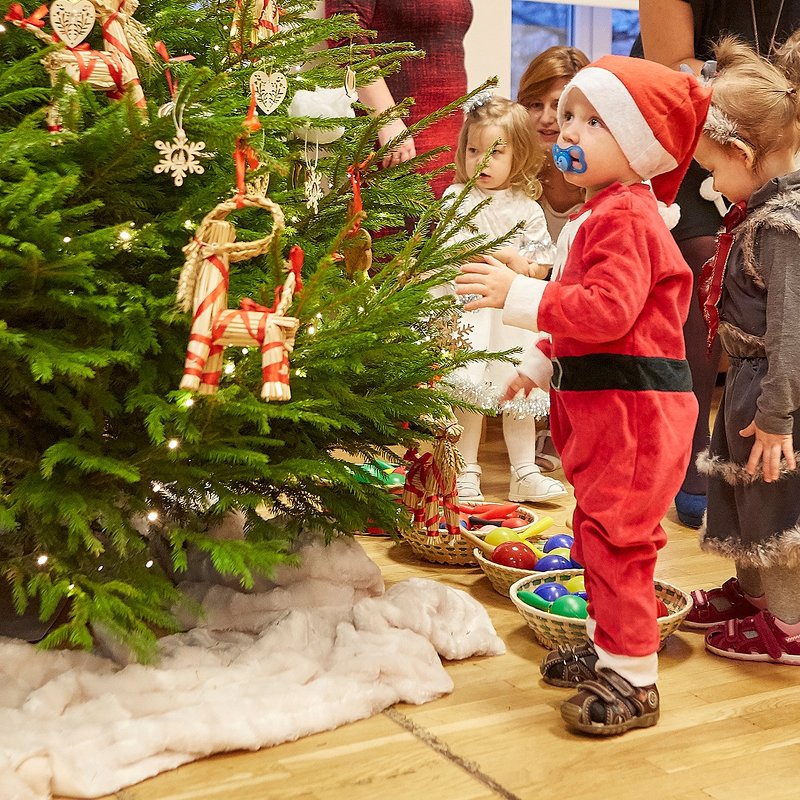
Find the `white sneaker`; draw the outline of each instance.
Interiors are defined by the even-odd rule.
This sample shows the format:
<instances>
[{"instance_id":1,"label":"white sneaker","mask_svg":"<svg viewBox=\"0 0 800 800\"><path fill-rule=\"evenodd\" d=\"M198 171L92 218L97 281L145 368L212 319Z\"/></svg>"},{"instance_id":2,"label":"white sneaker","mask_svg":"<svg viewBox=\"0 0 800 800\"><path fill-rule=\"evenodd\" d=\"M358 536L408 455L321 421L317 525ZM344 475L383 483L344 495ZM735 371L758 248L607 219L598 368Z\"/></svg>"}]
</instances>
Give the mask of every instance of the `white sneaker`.
<instances>
[{"instance_id":1,"label":"white sneaker","mask_svg":"<svg viewBox=\"0 0 800 800\"><path fill-rule=\"evenodd\" d=\"M467 464L464 469L457 478L456 485L459 501L466 502L480 502L484 500L480 485L481 467L477 464Z\"/></svg>"},{"instance_id":2,"label":"white sneaker","mask_svg":"<svg viewBox=\"0 0 800 800\"><path fill-rule=\"evenodd\" d=\"M549 501L568 494L563 484L559 481L541 474L539 467L534 464L526 464L517 468L511 467L511 479L508 498L511 502L536 502Z\"/></svg>"}]
</instances>

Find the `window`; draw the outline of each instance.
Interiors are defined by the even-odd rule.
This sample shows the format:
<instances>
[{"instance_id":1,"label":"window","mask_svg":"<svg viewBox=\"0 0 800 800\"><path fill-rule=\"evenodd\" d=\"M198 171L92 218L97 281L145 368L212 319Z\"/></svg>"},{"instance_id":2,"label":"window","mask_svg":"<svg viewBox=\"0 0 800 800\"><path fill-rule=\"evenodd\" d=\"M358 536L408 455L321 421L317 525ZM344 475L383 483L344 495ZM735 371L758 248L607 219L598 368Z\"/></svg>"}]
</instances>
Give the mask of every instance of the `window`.
<instances>
[{"instance_id":1,"label":"window","mask_svg":"<svg viewBox=\"0 0 800 800\"><path fill-rule=\"evenodd\" d=\"M628 0L598 0L568 4L527 0L512 0L511 65L511 79L512 95L515 96L520 76L531 59L536 55L551 46L568 44L580 48L592 60L609 53L628 55L632 45L639 32L637 4Z\"/></svg>"}]
</instances>

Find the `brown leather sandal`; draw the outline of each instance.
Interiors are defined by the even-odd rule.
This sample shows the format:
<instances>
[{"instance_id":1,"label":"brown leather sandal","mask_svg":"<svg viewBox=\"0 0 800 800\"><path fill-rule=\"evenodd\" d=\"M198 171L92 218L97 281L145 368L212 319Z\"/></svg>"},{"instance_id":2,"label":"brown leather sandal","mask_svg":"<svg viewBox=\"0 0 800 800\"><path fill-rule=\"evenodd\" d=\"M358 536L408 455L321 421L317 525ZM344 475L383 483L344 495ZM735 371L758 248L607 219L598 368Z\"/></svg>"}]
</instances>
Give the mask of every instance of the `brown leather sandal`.
<instances>
[{"instance_id":1,"label":"brown leather sandal","mask_svg":"<svg viewBox=\"0 0 800 800\"><path fill-rule=\"evenodd\" d=\"M574 688L585 681L597 678L595 667L598 657L591 641L588 640L578 645L560 644L556 650L549 652L543 660L540 666L540 671L543 681L549 684L561 687Z\"/></svg>"},{"instance_id":2,"label":"brown leather sandal","mask_svg":"<svg viewBox=\"0 0 800 800\"><path fill-rule=\"evenodd\" d=\"M659 718L659 694L655 684L644 687L635 687L617 673L609 669L602 669L597 672L596 678L585 682L579 686L579 692L561 705L562 717L569 727L582 733L605 736L622 734L634 728L643 728L655 725Z\"/></svg>"}]
</instances>

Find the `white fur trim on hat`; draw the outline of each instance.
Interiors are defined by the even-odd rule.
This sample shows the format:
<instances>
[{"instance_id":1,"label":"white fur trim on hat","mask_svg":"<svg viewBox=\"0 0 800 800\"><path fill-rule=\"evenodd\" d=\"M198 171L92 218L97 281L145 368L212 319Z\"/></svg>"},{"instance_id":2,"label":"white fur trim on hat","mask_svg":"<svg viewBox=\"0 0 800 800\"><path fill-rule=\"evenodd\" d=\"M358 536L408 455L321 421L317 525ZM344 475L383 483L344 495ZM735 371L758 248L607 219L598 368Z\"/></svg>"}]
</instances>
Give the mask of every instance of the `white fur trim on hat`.
<instances>
[{"instance_id":1,"label":"white fur trim on hat","mask_svg":"<svg viewBox=\"0 0 800 800\"><path fill-rule=\"evenodd\" d=\"M558 105L558 121L562 124L566 97L571 89L576 88L583 92L589 102L593 105L626 156L631 167L641 178L646 179L673 170L679 163L659 142L624 83L611 70L590 66L581 70L574 76L561 95Z\"/></svg>"}]
</instances>

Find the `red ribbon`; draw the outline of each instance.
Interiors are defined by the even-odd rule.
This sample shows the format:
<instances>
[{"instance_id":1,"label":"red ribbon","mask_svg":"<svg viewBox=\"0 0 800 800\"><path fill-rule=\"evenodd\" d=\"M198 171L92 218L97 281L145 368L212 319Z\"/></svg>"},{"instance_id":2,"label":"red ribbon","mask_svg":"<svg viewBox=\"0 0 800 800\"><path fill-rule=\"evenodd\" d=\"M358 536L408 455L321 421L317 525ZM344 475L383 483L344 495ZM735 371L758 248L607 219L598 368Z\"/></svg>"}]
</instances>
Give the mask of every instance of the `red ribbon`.
<instances>
[{"instance_id":1,"label":"red ribbon","mask_svg":"<svg viewBox=\"0 0 800 800\"><path fill-rule=\"evenodd\" d=\"M163 41L157 41L154 46L155 50L162 58L166 64L190 61L195 59L195 56L189 54L176 57L171 57ZM173 81L171 72L168 67L164 71L171 97L174 100L178 87L177 81Z\"/></svg>"},{"instance_id":2,"label":"red ribbon","mask_svg":"<svg viewBox=\"0 0 800 800\"><path fill-rule=\"evenodd\" d=\"M363 206L361 192L361 172L366 169L373 157L372 153L360 164L355 164L348 167L347 173L349 177L353 194L353 199L350 210L352 216L358 215L363 210ZM357 233L360 227L360 219L357 219L352 228L346 236L351 237Z\"/></svg>"},{"instance_id":3,"label":"red ribbon","mask_svg":"<svg viewBox=\"0 0 800 800\"><path fill-rule=\"evenodd\" d=\"M746 200L733 205L723 219L724 231L717 235L715 254L702 267L698 288L699 301L707 330L707 348L710 353L719 325L719 307L728 260L735 236L734 231L746 218L748 214Z\"/></svg>"},{"instance_id":4,"label":"red ribbon","mask_svg":"<svg viewBox=\"0 0 800 800\"><path fill-rule=\"evenodd\" d=\"M236 171L236 183L237 187L236 204L238 208L244 207L243 198L246 192L245 179L247 166L252 170L258 169L259 163L255 150L248 143L249 135L259 130L261 127L256 110L255 90L251 90L251 100L247 115L243 123L244 133L236 138L236 145L233 155Z\"/></svg>"},{"instance_id":5,"label":"red ribbon","mask_svg":"<svg viewBox=\"0 0 800 800\"><path fill-rule=\"evenodd\" d=\"M289 259L291 267L291 271L294 275L295 279L295 292L301 291L303 287L301 272L304 261L304 251L299 245L294 245L290 248L289 255Z\"/></svg>"},{"instance_id":6,"label":"red ribbon","mask_svg":"<svg viewBox=\"0 0 800 800\"><path fill-rule=\"evenodd\" d=\"M30 17L25 17L25 13L23 7L18 3L12 3L4 19L20 27L29 26L29 27L44 28L44 23L43 19L48 13L48 4L41 5Z\"/></svg>"}]
</instances>

